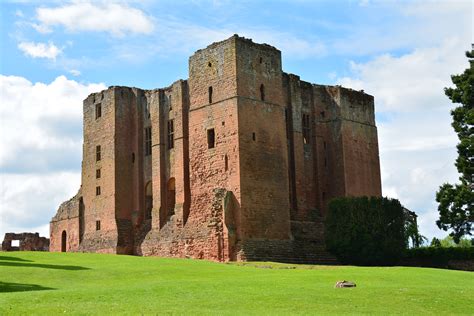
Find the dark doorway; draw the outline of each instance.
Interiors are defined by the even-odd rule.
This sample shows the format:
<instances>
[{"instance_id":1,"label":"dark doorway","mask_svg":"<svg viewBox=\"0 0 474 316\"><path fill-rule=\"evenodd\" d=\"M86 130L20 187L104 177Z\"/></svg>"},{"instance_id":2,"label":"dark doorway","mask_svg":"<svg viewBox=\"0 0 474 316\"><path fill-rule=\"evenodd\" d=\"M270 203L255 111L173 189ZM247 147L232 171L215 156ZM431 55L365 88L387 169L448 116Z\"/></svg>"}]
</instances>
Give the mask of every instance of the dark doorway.
<instances>
[{"instance_id":1,"label":"dark doorway","mask_svg":"<svg viewBox=\"0 0 474 316\"><path fill-rule=\"evenodd\" d=\"M66 248L67 236L66 231L64 231L62 232L61 243L61 252L66 252Z\"/></svg>"}]
</instances>

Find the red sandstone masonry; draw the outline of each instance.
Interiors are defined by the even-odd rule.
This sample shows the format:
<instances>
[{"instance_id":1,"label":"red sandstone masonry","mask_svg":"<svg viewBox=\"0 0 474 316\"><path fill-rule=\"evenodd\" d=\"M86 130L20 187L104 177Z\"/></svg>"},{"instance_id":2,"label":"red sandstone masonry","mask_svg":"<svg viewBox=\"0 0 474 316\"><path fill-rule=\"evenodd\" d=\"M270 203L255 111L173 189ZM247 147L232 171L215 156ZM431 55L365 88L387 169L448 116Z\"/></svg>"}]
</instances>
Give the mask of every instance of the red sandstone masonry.
<instances>
[{"instance_id":1,"label":"red sandstone masonry","mask_svg":"<svg viewBox=\"0 0 474 316\"><path fill-rule=\"evenodd\" d=\"M335 86L321 86L302 81L298 76L284 73L281 68L281 51L271 46L234 36L196 52L189 60L189 79L177 81L167 88L151 90L123 87L115 87L89 96L84 102L84 136L82 178L82 188L73 199L62 204L51 223L51 251L85 251L200 258L222 261L235 260L273 260L291 262L334 262L334 258L325 253L323 223L328 201L334 197L350 195L381 195L377 133L375 125L373 97L362 92ZM307 119L309 137L303 141L303 117ZM147 154L147 128L151 128L151 155ZM170 121L172 121L173 146L169 146ZM102 116L96 119L96 106L101 103ZM96 162L96 148L101 145L101 160ZM212 131L214 136L213 147L209 144ZM95 177L100 167L101 178ZM101 189L100 196L96 191L99 185Z\"/></svg>"}]
</instances>

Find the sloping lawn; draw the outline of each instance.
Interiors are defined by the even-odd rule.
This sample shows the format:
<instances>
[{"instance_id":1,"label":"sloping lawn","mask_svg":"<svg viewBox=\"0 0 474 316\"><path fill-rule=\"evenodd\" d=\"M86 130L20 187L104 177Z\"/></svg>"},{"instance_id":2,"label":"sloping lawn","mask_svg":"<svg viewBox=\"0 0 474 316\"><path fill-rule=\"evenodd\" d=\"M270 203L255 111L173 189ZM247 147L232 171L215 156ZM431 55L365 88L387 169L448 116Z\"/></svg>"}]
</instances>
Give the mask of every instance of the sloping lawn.
<instances>
[{"instance_id":1,"label":"sloping lawn","mask_svg":"<svg viewBox=\"0 0 474 316\"><path fill-rule=\"evenodd\" d=\"M230 314L258 315L317 314L408 314L412 315L429 314L474 314L474 273L468 272L422 268L394 267L306 266L265 263L225 264L194 260L72 253L0 252L0 315L22 315L36 314L45 315L66 314ZM350 280L357 284L356 288L334 289L334 283L339 280Z\"/></svg>"}]
</instances>

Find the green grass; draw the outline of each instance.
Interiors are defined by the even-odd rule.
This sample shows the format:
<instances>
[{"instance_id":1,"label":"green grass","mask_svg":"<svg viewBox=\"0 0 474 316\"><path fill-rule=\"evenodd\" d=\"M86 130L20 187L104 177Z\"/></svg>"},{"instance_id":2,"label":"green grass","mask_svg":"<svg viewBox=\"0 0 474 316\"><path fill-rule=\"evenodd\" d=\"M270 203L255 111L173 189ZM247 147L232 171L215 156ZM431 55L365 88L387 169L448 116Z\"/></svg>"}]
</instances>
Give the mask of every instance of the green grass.
<instances>
[{"instance_id":1,"label":"green grass","mask_svg":"<svg viewBox=\"0 0 474 316\"><path fill-rule=\"evenodd\" d=\"M291 314L408 314L412 315L429 314L474 314L474 273L468 272L436 269L399 267L306 266L268 263L225 264L194 260L72 253L0 252L0 315L51 314L224 314L284 315ZM334 289L334 283L339 280L348 280L356 282L357 288Z\"/></svg>"}]
</instances>

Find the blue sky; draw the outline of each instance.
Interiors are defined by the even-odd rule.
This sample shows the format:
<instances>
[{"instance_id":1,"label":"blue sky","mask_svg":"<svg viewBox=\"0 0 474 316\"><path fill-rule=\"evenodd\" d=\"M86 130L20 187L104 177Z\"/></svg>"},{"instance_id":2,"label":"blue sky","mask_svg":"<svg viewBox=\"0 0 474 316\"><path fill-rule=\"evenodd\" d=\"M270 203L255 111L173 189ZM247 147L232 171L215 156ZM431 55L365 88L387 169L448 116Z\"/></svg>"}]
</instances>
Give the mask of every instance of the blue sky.
<instances>
[{"instance_id":1,"label":"blue sky","mask_svg":"<svg viewBox=\"0 0 474 316\"><path fill-rule=\"evenodd\" d=\"M437 215L434 195L439 185L446 181L455 182L458 176L454 167L456 136L451 129L449 112L452 106L443 93L443 87L450 85L450 74L462 72L468 65L464 54L473 41L473 5L471 1L283 1L145 1L3 1L0 5L0 92L0 234L10 231L38 231L48 235L48 223L60 203L75 194L80 184L82 133L82 100L89 94L113 85L134 86L149 89L167 86L176 80L187 78L188 57L196 50L229 37L234 33L273 45L281 50L284 71L299 75L303 80L323 84L340 84L357 89L362 89L375 96L384 194L396 198L418 214L422 233L430 238L445 236L434 225Z\"/></svg>"}]
</instances>

